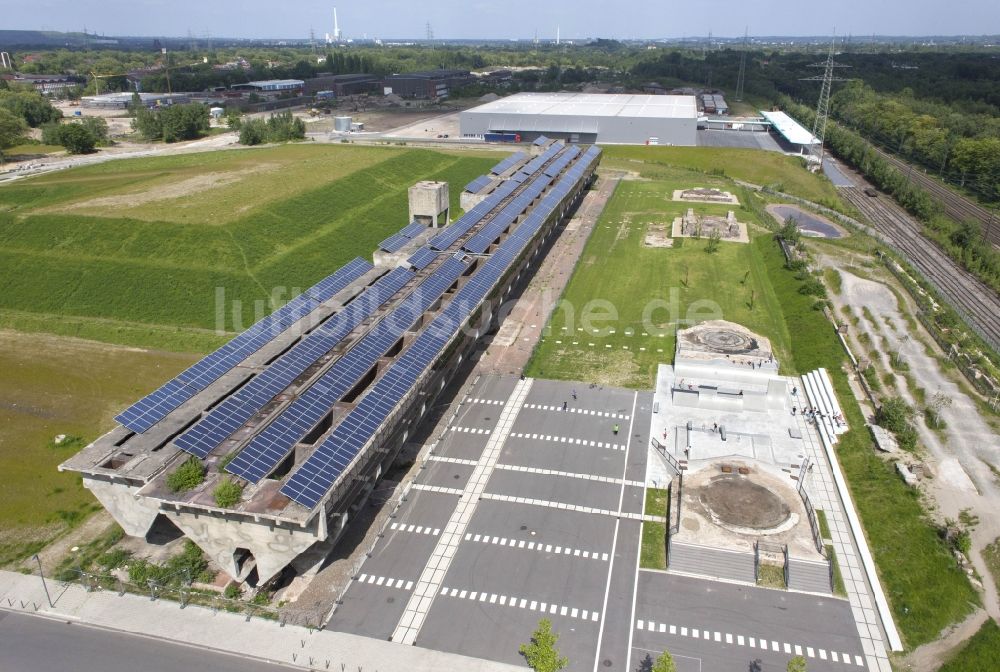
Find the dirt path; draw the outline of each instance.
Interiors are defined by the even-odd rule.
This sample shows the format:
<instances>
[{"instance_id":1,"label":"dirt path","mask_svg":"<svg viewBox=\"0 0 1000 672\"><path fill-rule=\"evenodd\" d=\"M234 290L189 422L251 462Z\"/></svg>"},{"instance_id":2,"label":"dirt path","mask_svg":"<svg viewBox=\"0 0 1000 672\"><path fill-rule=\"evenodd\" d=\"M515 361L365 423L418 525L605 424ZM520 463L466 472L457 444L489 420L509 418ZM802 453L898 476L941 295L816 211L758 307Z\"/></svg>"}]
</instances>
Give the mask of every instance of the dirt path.
<instances>
[{"instance_id":1,"label":"dirt path","mask_svg":"<svg viewBox=\"0 0 1000 672\"><path fill-rule=\"evenodd\" d=\"M108 512L102 509L92 515L83 523L47 546L38 553L41 562L46 575L51 575L64 557L70 554L73 547L85 544L100 537L114 524L114 520ZM37 565L30 564L30 558L22 564L37 572Z\"/></svg>"},{"instance_id":2,"label":"dirt path","mask_svg":"<svg viewBox=\"0 0 1000 672\"><path fill-rule=\"evenodd\" d=\"M859 320L857 328L870 339L868 347L882 360L882 368L891 372L890 357L896 355L907 364L915 382L924 389L927 399L938 392L950 399L950 405L939 410L948 427L939 432L929 430L921 417L912 420L935 478L923 482L921 487L936 503L938 516L957 520L961 511L968 509L979 518L979 523L972 531L973 550L969 559L983 580L983 595L986 612L995 619L1000 618L1000 605L996 586L981 555L982 549L1000 535L1000 487L989 466L1000 464L1000 439L981 416L975 402L942 371L937 357L944 356L919 324L917 333L911 333L895 296L885 284L853 276L837 260L826 258L825 262L839 269L842 280L842 294L832 297L840 315L842 305L848 305ZM904 375L894 374L898 395L919 411L923 410ZM942 647L962 641L963 628L948 636Z\"/></svg>"},{"instance_id":3,"label":"dirt path","mask_svg":"<svg viewBox=\"0 0 1000 672\"><path fill-rule=\"evenodd\" d=\"M983 609L977 609L963 621L952 628L940 638L934 641L917 648L904 658L901 667L909 672L933 672L939 669L942 663L947 660L970 638L976 633L989 617Z\"/></svg>"}]
</instances>

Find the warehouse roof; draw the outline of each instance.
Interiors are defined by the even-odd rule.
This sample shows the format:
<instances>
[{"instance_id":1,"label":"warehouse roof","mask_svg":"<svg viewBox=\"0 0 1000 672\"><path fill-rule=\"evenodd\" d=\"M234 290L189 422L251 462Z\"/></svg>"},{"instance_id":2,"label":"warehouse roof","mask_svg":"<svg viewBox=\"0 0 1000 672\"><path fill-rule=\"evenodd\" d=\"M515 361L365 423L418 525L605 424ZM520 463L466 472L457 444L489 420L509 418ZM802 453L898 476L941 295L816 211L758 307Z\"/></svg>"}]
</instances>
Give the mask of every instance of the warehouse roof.
<instances>
[{"instance_id":1,"label":"warehouse roof","mask_svg":"<svg viewBox=\"0 0 1000 672\"><path fill-rule=\"evenodd\" d=\"M568 116L682 118L697 118L697 108L694 96L611 94L557 93L519 93L469 110L469 112L490 114L559 115Z\"/></svg>"},{"instance_id":2,"label":"warehouse roof","mask_svg":"<svg viewBox=\"0 0 1000 672\"><path fill-rule=\"evenodd\" d=\"M792 118L785 113L780 111L760 111L761 115L787 140L792 143L804 145L819 144L820 141L809 131Z\"/></svg>"}]
</instances>

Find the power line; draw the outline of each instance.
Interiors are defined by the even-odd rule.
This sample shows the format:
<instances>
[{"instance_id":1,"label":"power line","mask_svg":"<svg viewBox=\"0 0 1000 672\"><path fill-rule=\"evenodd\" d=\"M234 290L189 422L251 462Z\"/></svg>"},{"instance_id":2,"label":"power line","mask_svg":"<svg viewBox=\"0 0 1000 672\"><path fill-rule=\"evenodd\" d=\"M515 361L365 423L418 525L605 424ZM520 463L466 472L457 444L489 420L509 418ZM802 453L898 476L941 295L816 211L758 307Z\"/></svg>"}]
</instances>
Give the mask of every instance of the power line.
<instances>
[{"instance_id":1,"label":"power line","mask_svg":"<svg viewBox=\"0 0 1000 672\"><path fill-rule=\"evenodd\" d=\"M745 79L746 61L748 45L748 27L746 27L742 48L739 69L735 100L740 103L743 99Z\"/></svg>"},{"instance_id":2,"label":"power line","mask_svg":"<svg viewBox=\"0 0 1000 672\"><path fill-rule=\"evenodd\" d=\"M835 35L830 45L828 56L825 62L813 64L807 67L819 67L824 68L824 75L801 79L803 81L821 81L821 88L812 133L819 141L819 162L821 166L824 155L824 145L826 128L829 114L829 107L832 85L833 81L849 81L846 79L834 76L834 68L851 67L846 65L834 62L833 58L836 40Z\"/></svg>"}]
</instances>

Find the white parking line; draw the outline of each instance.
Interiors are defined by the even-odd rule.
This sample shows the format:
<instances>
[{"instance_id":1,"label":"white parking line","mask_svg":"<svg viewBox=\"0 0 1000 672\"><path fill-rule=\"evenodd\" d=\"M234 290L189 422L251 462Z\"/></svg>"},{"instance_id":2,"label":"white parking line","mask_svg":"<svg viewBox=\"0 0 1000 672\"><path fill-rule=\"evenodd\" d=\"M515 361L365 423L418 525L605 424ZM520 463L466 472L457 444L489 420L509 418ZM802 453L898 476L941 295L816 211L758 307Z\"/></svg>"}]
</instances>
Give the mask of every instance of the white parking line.
<instances>
[{"instance_id":1,"label":"white parking line","mask_svg":"<svg viewBox=\"0 0 1000 672\"><path fill-rule=\"evenodd\" d=\"M854 664L859 667L864 667L864 660L861 655L837 652L794 644L749 636L691 628L641 619L636 619L634 630L652 632L663 632L667 631L671 634L700 639L721 643L730 644L752 648L758 648L791 655L794 650L794 655L804 655L809 658L818 658L822 660L830 660L848 665Z\"/></svg>"},{"instance_id":2,"label":"white parking line","mask_svg":"<svg viewBox=\"0 0 1000 672\"><path fill-rule=\"evenodd\" d=\"M361 574L353 579L358 583L363 583L390 588L400 588L408 591L412 589L413 585L413 581L404 580L391 577L378 576L366 574Z\"/></svg>"}]
</instances>

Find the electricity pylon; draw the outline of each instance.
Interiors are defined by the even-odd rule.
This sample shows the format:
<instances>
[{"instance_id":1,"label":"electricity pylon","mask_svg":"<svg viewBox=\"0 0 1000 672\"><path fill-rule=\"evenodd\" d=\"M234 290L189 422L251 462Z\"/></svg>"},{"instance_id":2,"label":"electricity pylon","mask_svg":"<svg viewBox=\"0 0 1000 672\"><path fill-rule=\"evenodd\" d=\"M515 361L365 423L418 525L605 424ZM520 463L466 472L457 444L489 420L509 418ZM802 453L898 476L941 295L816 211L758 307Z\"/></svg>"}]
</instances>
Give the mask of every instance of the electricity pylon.
<instances>
[{"instance_id":1,"label":"electricity pylon","mask_svg":"<svg viewBox=\"0 0 1000 672\"><path fill-rule=\"evenodd\" d=\"M837 63L833 60L836 37L834 37L829 49L828 57L824 62L812 64L807 67L815 67L824 68L823 75L805 78L801 81L818 81L822 82L812 133L819 141L818 156L821 167L824 156L824 143L829 111L829 107L832 85L833 81L847 81L849 80L834 75L834 69L848 67L847 65Z\"/></svg>"}]
</instances>

